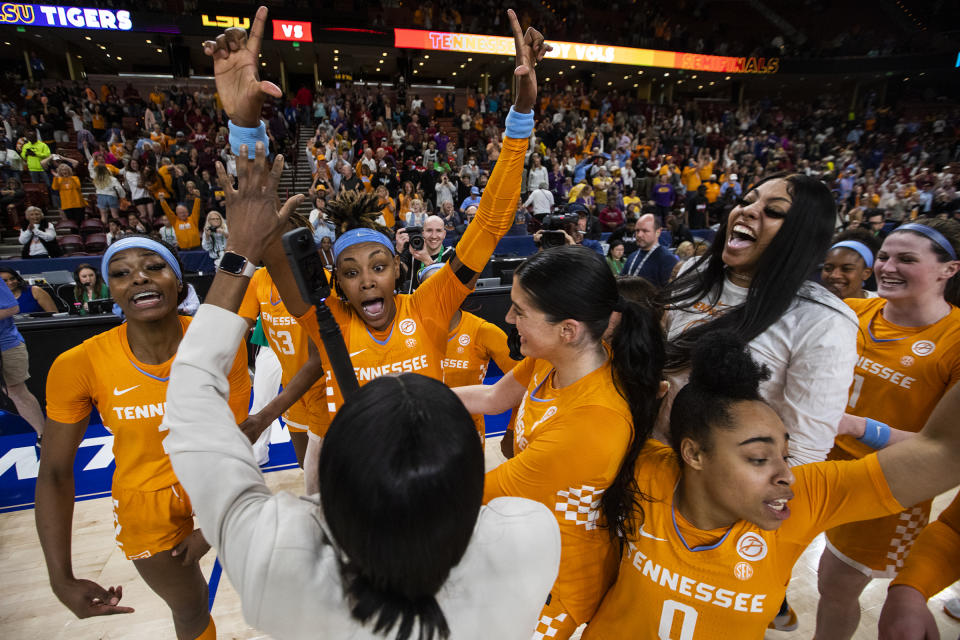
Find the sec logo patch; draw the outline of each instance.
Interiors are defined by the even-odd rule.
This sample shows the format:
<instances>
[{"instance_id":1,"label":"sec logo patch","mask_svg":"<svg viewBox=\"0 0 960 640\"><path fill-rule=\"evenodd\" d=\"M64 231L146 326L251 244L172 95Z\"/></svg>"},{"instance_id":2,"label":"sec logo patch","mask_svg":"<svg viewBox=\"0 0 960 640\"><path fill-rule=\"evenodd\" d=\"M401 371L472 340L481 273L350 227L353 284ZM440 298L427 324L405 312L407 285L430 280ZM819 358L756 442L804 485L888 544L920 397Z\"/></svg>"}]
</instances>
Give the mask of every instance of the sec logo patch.
<instances>
[{"instance_id":1,"label":"sec logo patch","mask_svg":"<svg viewBox=\"0 0 960 640\"><path fill-rule=\"evenodd\" d=\"M406 347L411 349L417 346L417 340L413 338L408 338L405 342Z\"/></svg>"},{"instance_id":2,"label":"sec logo patch","mask_svg":"<svg viewBox=\"0 0 960 640\"><path fill-rule=\"evenodd\" d=\"M466 334L461 334L458 339L459 344L464 347L469 345L470 343L470 336Z\"/></svg>"},{"instance_id":3,"label":"sec logo patch","mask_svg":"<svg viewBox=\"0 0 960 640\"><path fill-rule=\"evenodd\" d=\"M417 328L416 322L412 319L407 318L400 321L398 326L401 333L406 336L409 336L416 332Z\"/></svg>"},{"instance_id":4,"label":"sec logo patch","mask_svg":"<svg viewBox=\"0 0 960 640\"><path fill-rule=\"evenodd\" d=\"M747 562L741 561L736 564L734 568L734 573L735 577L742 581L748 580L753 577L754 571L751 565Z\"/></svg>"},{"instance_id":5,"label":"sec logo patch","mask_svg":"<svg viewBox=\"0 0 960 640\"><path fill-rule=\"evenodd\" d=\"M763 559L767 554L767 545L764 539L756 533L748 532L742 535L737 542L736 548L738 555L744 559L753 562Z\"/></svg>"},{"instance_id":6,"label":"sec logo patch","mask_svg":"<svg viewBox=\"0 0 960 640\"><path fill-rule=\"evenodd\" d=\"M918 356L927 356L934 352L936 346L934 342L927 340L919 340L912 345L911 349L914 354Z\"/></svg>"},{"instance_id":7,"label":"sec logo patch","mask_svg":"<svg viewBox=\"0 0 960 640\"><path fill-rule=\"evenodd\" d=\"M905 367L913 366L915 360L912 356L906 355L900 359L901 365Z\"/></svg>"}]
</instances>

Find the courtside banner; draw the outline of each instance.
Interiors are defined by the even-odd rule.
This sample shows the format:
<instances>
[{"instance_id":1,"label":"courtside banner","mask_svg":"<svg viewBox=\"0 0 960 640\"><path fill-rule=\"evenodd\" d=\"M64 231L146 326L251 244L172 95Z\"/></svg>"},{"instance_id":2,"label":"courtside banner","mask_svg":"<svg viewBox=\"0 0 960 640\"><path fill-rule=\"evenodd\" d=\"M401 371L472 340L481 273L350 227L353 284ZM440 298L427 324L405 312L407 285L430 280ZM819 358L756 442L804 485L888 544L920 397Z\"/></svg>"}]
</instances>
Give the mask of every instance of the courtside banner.
<instances>
[{"instance_id":1,"label":"courtside banner","mask_svg":"<svg viewBox=\"0 0 960 640\"><path fill-rule=\"evenodd\" d=\"M0 513L33 508L36 484L39 471L39 453L35 445L36 437L32 430L19 416L0 411ZM113 448L114 437L102 424L98 412L92 411L90 423L77 450L74 466L75 497L77 501L109 496L115 467ZM287 429L283 426L279 429L273 425L269 447L269 462L260 469L266 472L297 467L297 462Z\"/></svg>"},{"instance_id":2,"label":"courtside banner","mask_svg":"<svg viewBox=\"0 0 960 640\"><path fill-rule=\"evenodd\" d=\"M780 62L779 58L713 56L700 54L581 43L551 41L553 51L546 53L547 58L587 62L593 62L711 72L757 74L772 74L779 70ZM515 56L514 40L510 37L403 29L394 29L396 48L403 48L510 56Z\"/></svg>"}]
</instances>

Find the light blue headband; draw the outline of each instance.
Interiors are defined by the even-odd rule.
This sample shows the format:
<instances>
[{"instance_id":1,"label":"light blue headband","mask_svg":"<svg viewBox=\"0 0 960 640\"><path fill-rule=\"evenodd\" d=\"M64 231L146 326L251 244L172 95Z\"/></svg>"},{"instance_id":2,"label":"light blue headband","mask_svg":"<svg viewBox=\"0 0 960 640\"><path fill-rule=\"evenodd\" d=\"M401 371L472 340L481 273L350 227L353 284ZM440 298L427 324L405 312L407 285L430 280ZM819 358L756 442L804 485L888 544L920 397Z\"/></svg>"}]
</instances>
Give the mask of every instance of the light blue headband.
<instances>
[{"instance_id":1,"label":"light blue headband","mask_svg":"<svg viewBox=\"0 0 960 640\"><path fill-rule=\"evenodd\" d=\"M102 257L101 266L101 273L105 283L109 286L109 263L117 253L126 249L141 248L155 252L164 259L174 272L179 283L183 281L183 277L179 264L171 251L160 243L149 238L134 236L128 236L117 241L110 245Z\"/></svg>"},{"instance_id":2,"label":"light blue headband","mask_svg":"<svg viewBox=\"0 0 960 640\"><path fill-rule=\"evenodd\" d=\"M940 232L933 228L919 223L908 223L896 228L892 231L913 231L927 237L941 247L950 256L951 260L958 260L956 252L950 243Z\"/></svg>"},{"instance_id":3,"label":"light blue headband","mask_svg":"<svg viewBox=\"0 0 960 640\"><path fill-rule=\"evenodd\" d=\"M445 263L440 262L436 262L429 265L423 267L419 270L418 275L418 279L421 283L430 275L434 272L437 271L443 267Z\"/></svg>"},{"instance_id":4,"label":"light blue headband","mask_svg":"<svg viewBox=\"0 0 960 640\"><path fill-rule=\"evenodd\" d=\"M846 248L855 251L862 257L868 268L873 268L874 258L872 251L864 243L853 240L845 240L837 243L831 246L830 250L837 248Z\"/></svg>"},{"instance_id":5,"label":"light blue headband","mask_svg":"<svg viewBox=\"0 0 960 640\"><path fill-rule=\"evenodd\" d=\"M333 247L334 262L338 259L339 254L346 249L355 245L367 242L373 242L381 244L388 248L392 254L395 254L395 248L393 242L384 234L373 229L365 228L354 228L340 235L336 240Z\"/></svg>"}]
</instances>

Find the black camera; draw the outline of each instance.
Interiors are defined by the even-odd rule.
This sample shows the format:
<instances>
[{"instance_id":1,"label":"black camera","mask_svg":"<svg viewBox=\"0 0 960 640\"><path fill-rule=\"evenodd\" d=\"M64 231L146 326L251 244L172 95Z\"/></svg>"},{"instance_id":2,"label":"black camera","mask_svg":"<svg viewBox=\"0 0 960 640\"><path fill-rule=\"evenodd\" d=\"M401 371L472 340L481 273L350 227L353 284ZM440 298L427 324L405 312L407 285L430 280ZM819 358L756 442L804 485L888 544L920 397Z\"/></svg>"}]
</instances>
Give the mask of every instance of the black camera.
<instances>
[{"instance_id":1,"label":"black camera","mask_svg":"<svg viewBox=\"0 0 960 640\"><path fill-rule=\"evenodd\" d=\"M420 226L411 226L404 229L408 236L409 244L411 251L419 251L423 249L425 243L423 235L423 228Z\"/></svg>"},{"instance_id":2,"label":"black camera","mask_svg":"<svg viewBox=\"0 0 960 640\"><path fill-rule=\"evenodd\" d=\"M556 209L555 213L544 216L541 223L542 227L540 239L540 246L544 249L554 247L566 245L566 237L564 231L564 227L572 226L575 229L579 220L579 214L575 211L571 211L567 206L561 206Z\"/></svg>"}]
</instances>

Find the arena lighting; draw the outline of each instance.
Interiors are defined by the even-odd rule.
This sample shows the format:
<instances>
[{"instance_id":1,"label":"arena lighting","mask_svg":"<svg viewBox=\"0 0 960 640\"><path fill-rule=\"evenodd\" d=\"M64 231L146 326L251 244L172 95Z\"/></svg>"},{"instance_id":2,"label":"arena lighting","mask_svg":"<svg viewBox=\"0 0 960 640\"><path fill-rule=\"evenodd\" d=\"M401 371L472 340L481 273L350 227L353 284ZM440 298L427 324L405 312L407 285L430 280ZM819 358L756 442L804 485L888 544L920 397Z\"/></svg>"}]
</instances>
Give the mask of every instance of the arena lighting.
<instances>
[{"instance_id":1,"label":"arena lighting","mask_svg":"<svg viewBox=\"0 0 960 640\"><path fill-rule=\"evenodd\" d=\"M549 58L584 62L592 62L701 71L753 74L773 74L779 70L780 58L714 56L691 53L554 41L549 41L554 50L545 55ZM515 57L513 37L469 34L394 28L395 47L437 51L476 53Z\"/></svg>"},{"instance_id":2,"label":"arena lighting","mask_svg":"<svg viewBox=\"0 0 960 640\"><path fill-rule=\"evenodd\" d=\"M140 78L163 79L173 79L173 74L154 74L132 73L127 73L121 72L117 74L119 77L130 78Z\"/></svg>"},{"instance_id":3,"label":"arena lighting","mask_svg":"<svg viewBox=\"0 0 960 640\"><path fill-rule=\"evenodd\" d=\"M19 25L41 27L75 28L101 30L120 30L127 31L133 28L130 11L49 5L40 5L13 3L3 3L0 7L0 24Z\"/></svg>"},{"instance_id":4,"label":"arena lighting","mask_svg":"<svg viewBox=\"0 0 960 640\"><path fill-rule=\"evenodd\" d=\"M322 31L333 31L342 32L361 33L365 33L379 35L387 35L386 32L368 29L357 28L335 27L327 27L325 28L321 28Z\"/></svg>"}]
</instances>

